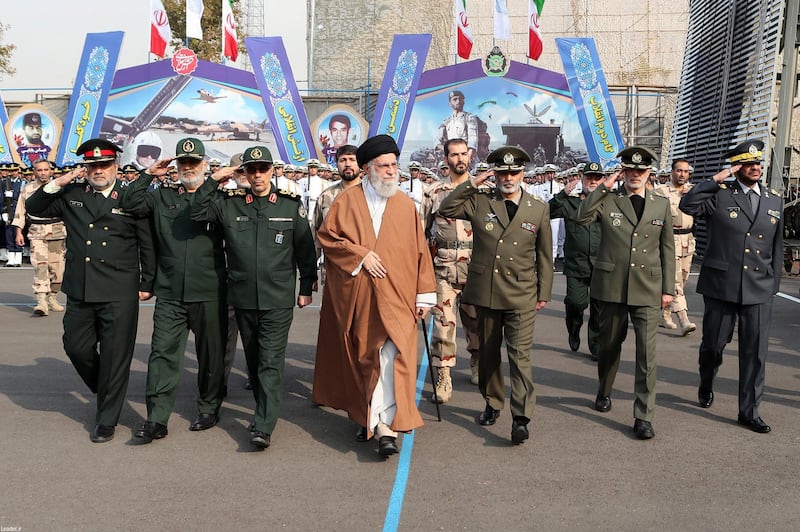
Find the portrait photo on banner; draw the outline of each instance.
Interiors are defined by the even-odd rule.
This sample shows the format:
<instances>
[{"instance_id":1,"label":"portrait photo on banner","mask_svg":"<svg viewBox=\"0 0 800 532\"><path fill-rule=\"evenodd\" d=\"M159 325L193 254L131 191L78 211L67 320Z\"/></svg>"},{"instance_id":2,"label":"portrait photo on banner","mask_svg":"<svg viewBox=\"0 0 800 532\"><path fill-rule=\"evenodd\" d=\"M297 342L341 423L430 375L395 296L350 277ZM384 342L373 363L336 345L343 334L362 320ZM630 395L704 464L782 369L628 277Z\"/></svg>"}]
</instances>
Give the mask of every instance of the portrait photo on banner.
<instances>
[{"instance_id":1,"label":"portrait photo on banner","mask_svg":"<svg viewBox=\"0 0 800 532\"><path fill-rule=\"evenodd\" d=\"M331 164L335 164L335 154L338 148L344 145L349 144L358 146L365 140L369 127L368 123L355 109L348 105L337 104L326 108L323 112L311 125L311 129L314 134L314 139L320 158Z\"/></svg>"},{"instance_id":2,"label":"portrait photo on banner","mask_svg":"<svg viewBox=\"0 0 800 532\"><path fill-rule=\"evenodd\" d=\"M36 104L29 104L21 107L11 116L6 124L6 134L9 141L13 157L16 162L25 166L31 166L36 160L43 159L54 160L62 129L62 123L55 114L42 105Z\"/></svg>"}]
</instances>

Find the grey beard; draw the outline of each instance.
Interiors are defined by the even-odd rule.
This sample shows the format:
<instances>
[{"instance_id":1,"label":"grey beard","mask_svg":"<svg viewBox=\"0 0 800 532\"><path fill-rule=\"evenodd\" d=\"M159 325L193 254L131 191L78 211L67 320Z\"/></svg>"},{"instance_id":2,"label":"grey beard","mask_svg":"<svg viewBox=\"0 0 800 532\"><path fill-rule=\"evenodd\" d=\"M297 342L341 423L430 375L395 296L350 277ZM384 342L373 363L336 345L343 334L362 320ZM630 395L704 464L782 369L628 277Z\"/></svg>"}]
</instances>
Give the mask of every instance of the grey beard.
<instances>
[{"instance_id":1,"label":"grey beard","mask_svg":"<svg viewBox=\"0 0 800 532\"><path fill-rule=\"evenodd\" d=\"M189 178L181 176L179 180L184 186L189 187L197 186L203 183L205 178L202 174L193 178Z\"/></svg>"},{"instance_id":2,"label":"grey beard","mask_svg":"<svg viewBox=\"0 0 800 532\"><path fill-rule=\"evenodd\" d=\"M380 179L375 179L370 176L370 183L373 187L378 195L384 198L388 198L392 196L396 193L399 188L399 178L398 178L391 182L387 183Z\"/></svg>"}]
</instances>

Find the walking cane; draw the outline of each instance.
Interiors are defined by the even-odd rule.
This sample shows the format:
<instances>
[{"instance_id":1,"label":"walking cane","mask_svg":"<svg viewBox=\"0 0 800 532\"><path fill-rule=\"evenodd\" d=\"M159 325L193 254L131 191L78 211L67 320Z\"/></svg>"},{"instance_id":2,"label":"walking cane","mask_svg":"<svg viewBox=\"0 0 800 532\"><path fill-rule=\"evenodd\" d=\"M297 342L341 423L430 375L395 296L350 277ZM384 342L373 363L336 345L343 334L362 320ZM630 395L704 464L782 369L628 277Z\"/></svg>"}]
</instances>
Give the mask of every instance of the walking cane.
<instances>
[{"instance_id":1,"label":"walking cane","mask_svg":"<svg viewBox=\"0 0 800 532\"><path fill-rule=\"evenodd\" d=\"M436 386L434 380L431 352L427 334L427 330L428 328L424 318L420 318L420 327L422 330L428 362L429 369L429 373L433 390L434 403L436 408L437 417L437 421L441 423L441 416L437 392L436 391Z\"/></svg>"}]
</instances>

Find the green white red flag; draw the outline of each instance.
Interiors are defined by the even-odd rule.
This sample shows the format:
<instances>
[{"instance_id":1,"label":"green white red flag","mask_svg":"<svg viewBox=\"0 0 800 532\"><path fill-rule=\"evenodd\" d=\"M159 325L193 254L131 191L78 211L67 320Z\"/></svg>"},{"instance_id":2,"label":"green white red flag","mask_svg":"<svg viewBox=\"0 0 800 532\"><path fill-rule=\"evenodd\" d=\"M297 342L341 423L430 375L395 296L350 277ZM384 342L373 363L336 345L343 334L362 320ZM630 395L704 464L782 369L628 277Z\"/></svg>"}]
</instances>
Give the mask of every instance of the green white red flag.
<instances>
[{"instance_id":1,"label":"green white red flag","mask_svg":"<svg viewBox=\"0 0 800 532\"><path fill-rule=\"evenodd\" d=\"M540 27L540 18L545 0L528 0L529 6L529 44L528 57L538 60L543 50L543 42Z\"/></svg>"},{"instance_id":2,"label":"green white red flag","mask_svg":"<svg viewBox=\"0 0 800 532\"><path fill-rule=\"evenodd\" d=\"M469 59L473 43L473 37L470 29L466 12L466 0L455 0L455 19L457 30L457 55L465 60Z\"/></svg>"},{"instance_id":3,"label":"green white red flag","mask_svg":"<svg viewBox=\"0 0 800 532\"><path fill-rule=\"evenodd\" d=\"M230 0L222 0L222 16L223 38L223 57L227 57L232 61L236 61L238 54L238 43L236 31L236 24Z\"/></svg>"}]
</instances>

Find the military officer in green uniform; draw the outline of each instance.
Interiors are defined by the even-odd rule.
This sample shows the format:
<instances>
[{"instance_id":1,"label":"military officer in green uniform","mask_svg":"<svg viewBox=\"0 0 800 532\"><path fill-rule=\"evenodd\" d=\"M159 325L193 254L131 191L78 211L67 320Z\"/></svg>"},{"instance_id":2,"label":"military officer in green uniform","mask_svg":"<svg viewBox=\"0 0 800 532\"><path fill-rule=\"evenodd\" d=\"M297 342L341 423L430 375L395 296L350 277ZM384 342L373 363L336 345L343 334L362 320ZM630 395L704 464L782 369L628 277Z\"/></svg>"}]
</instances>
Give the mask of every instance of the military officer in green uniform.
<instances>
[{"instance_id":1,"label":"military officer in green uniform","mask_svg":"<svg viewBox=\"0 0 800 532\"><path fill-rule=\"evenodd\" d=\"M566 278L565 316L569 347L573 352L580 348L580 332L583 322L583 311L589 306L588 335L589 351L593 360L597 361L597 346L599 334L597 300L590 296L590 286L594 260L598 252L600 240L600 226L595 223L583 225L577 223L578 208L586 195L593 191L604 178L602 166L596 162L590 162L585 166L581 178L577 175L569 177L564 188L550 200L550 219L563 218L565 222L564 265L563 272Z\"/></svg>"},{"instance_id":2,"label":"military officer in green uniform","mask_svg":"<svg viewBox=\"0 0 800 532\"><path fill-rule=\"evenodd\" d=\"M65 269L61 290L68 296L63 323L63 338L64 350L81 377L92 392L97 394L96 424L90 435L92 441L98 443L112 440L126 395L130 367L136 338L139 300L150 299L155 275L155 251L148 219L133 217L120 206L123 190L120 182L116 180L118 147L107 140L93 139L80 145L76 152L84 157L85 167L73 170L39 188L26 202L26 209L31 215L49 218L62 218L67 229ZM86 176L86 183L71 183Z\"/></svg>"},{"instance_id":3,"label":"military officer in green uniform","mask_svg":"<svg viewBox=\"0 0 800 532\"><path fill-rule=\"evenodd\" d=\"M669 200L647 189L648 177L656 157L649 149L635 146L622 150L617 156L621 158L623 185L615 192L610 191L619 174L612 174L583 200L578 211L578 224L598 223L601 229L600 248L595 260L590 289L592 296L598 300L600 337L598 348L599 387L595 403L595 410L606 412L611 409L611 392L619 364L622 344L627 334L629 314L633 324L636 340L634 422L633 431L638 438L649 439L655 435L652 425L655 403L656 363L656 334L662 309L670 305L673 297L675 264L673 234Z\"/></svg>"},{"instance_id":4,"label":"military officer in green uniform","mask_svg":"<svg viewBox=\"0 0 800 532\"><path fill-rule=\"evenodd\" d=\"M133 435L144 443L167 436L167 423L175 403L189 330L194 333L198 365L197 384L198 388L197 417L190 426L191 431L205 430L217 424L222 392L224 340L227 334L227 317L225 291L225 259L222 247L222 230L217 224L194 221L190 218L191 207L196 198L196 191L205 180L205 150L201 141L195 138L185 138L177 142L175 159L179 182L165 181L160 188L147 192L151 181L167 174L173 158L159 160L130 184L123 196L122 207L132 214L151 218L157 243L157 272L154 292L157 297L153 318L153 329L146 390L147 422Z\"/></svg>"},{"instance_id":5,"label":"military officer in green uniform","mask_svg":"<svg viewBox=\"0 0 800 532\"><path fill-rule=\"evenodd\" d=\"M438 213L444 217L471 220L473 234L473 252L462 297L464 302L476 306L479 341L479 388L486 401L486 407L477 420L481 425L493 425L504 405L505 395L501 358L502 341L505 336L510 369L512 426L511 439L514 444L523 443L529 436L527 425L532 417L535 400L531 355L535 316L550 301L553 277L552 238L548 205L524 191L521 186L526 162L530 162L530 157L523 149L505 145L489 154L487 162L494 165L495 191L484 185L492 172L481 173L459 185L442 201Z\"/></svg>"},{"instance_id":6,"label":"military officer in green uniform","mask_svg":"<svg viewBox=\"0 0 800 532\"><path fill-rule=\"evenodd\" d=\"M267 147L257 146L244 150L242 164L251 188L226 191L223 198L215 198L218 182L231 177L237 169L229 167L220 170L201 186L193 206L192 219L219 224L223 227L228 268L228 297L235 310L256 405L250 443L257 447L268 448L277 421L282 396L285 352L295 301L297 270L301 273L297 304L301 309L312 302L312 286L317 281L315 248L306 213L298 195L273 189L271 182L273 171L272 157Z\"/></svg>"}]
</instances>

